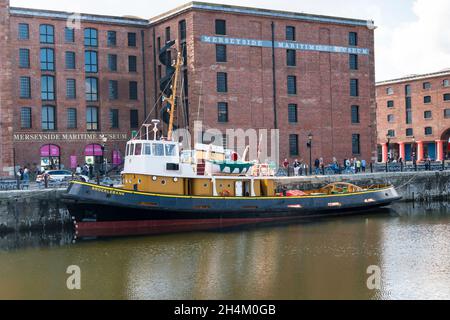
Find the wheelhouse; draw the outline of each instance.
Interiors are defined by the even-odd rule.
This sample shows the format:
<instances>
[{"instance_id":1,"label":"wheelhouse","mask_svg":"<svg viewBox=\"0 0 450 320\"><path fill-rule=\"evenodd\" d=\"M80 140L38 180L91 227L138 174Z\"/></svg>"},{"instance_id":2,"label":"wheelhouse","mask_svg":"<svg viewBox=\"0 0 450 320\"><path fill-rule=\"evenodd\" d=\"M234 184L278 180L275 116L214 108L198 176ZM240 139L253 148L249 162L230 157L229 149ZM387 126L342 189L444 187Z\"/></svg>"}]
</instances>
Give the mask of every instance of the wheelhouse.
<instances>
[{"instance_id":1,"label":"wheelhouse","mask_svg":"<svg viewBox=\"0 0 450 320\"><path fill-rule=\"evenodd\" d=\"M129 141L126 147L126 157L136 157L141 156L155 158L171 158L179 156L179 145L174 142L157 141L139 140Z\"/></svg>"}]
</instances>

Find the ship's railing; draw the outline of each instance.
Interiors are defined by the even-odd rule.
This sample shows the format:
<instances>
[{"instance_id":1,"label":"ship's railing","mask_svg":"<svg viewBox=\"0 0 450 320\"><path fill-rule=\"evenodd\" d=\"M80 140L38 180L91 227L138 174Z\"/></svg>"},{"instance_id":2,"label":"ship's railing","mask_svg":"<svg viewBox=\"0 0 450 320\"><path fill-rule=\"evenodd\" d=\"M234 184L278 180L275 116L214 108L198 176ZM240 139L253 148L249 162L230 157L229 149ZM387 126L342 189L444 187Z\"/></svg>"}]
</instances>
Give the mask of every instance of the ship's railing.
<instances>
[{"instance_id":1,"label":"ship's railing","mask_svg":"<svg viewBox=\"0 0 450 320\"><path fill-rule=\"evenodd\" d=\"M431 172L450 171L450 162L446 161L447 162L421 162L415 164L411 162L403 163L370 163L364 168L359 168L357 170L354 166L346 167L341 166L341 167L331 165L323 168L313 168L312 175L318 176L349 175L365 173L390 173L413 172L423 172L427 171ZM305 176L311 175L308 166L303 168L296 172L296 171L292 165L287 168L279 168L276 172L275 176L282 177Z\"/></svg>"}]
</instances>

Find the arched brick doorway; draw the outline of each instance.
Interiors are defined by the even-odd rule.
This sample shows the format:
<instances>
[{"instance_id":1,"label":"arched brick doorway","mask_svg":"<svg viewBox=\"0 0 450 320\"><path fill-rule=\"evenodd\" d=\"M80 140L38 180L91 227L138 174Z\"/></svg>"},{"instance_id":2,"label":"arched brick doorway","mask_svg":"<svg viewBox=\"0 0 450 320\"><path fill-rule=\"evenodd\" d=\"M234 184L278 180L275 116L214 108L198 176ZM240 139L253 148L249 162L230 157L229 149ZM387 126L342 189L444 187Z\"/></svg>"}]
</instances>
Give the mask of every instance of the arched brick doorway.
<instances>
[{"instance_id":1,"label":"arched brick doorway","mask_svg":"<svg viewBox=\"0 0 450 320\"><path fill-rule=\"evenodd\" d=\"M450 129L448 129L442 134L441 139L443 141L443 145L444 155L445 160L450 160Z\"/></svg>"}]
</instances>

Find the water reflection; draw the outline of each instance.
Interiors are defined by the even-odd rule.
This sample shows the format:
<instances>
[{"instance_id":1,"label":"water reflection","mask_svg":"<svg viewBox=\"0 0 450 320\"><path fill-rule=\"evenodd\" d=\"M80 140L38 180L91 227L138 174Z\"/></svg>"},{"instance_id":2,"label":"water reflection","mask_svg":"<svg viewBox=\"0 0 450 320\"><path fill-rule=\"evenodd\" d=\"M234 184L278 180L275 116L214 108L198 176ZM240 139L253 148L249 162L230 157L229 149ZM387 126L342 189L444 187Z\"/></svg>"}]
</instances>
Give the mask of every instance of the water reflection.
<instances>
[{"instance_id":1,"label":"water reflection","mask_svg":"<svg viewBox=\"0 0 450 320\"><path fill-rule=\"evenodd\" d=\"M70 236L56 236L49 246L45 240L30 243L30 239L11 238L6 242L0 238L0 298L55 299L382 299L425 298L450 299L450 252L448 245L450 238L450 217L448 205L442 204L425 207L401 204L389 211L363 216L320 220L266 227L192 233L106 240L84 241L72 245ZM80 265L82 272L82 291L69 292L65 287L67 265ZM378 264L382 269L382 291L372 291L367 288L367 267Z\"/></svg>"},{"instance_id":2,"label":"water reflection","mask_svg":"<svg viewBox=\"0 0 450 320\"><path fill-rule=\"evenodd\" d=\"M426 203L417 207L411 206L396 206L395 210L399 217L383 223L382 231L383 239L380 250L382 254L382 268L384 272L384 287L381 298L386 299L420 299L424 297L432 297L436 299L450 299L450 238L449 203ZM403 286L397 286L400 282Z\"/></svg>"}]
</instances>

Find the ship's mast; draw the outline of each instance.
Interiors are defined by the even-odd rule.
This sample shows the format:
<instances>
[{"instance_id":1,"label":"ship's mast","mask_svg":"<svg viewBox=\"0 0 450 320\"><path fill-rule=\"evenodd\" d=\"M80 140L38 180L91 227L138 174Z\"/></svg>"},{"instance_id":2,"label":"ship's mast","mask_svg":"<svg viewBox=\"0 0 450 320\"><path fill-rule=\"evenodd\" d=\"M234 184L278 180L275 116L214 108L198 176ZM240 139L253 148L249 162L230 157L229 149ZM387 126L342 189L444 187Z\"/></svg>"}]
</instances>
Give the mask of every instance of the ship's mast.
<instances>
[{"instance_id":1,"label":"ship's mast","mask_svg":"<svg viewBox=\"0 0 450 320\"><path fill-rule=\"evenodd\" d=\"M170 113L170 118L168 130L168 140L171 141L173 133L174 117L175 112L178 83L180 73L181 65L183 64L181 52L178 52L176 64L175 69L176 69L174 78L173 87L173 93L168 102L171 106Z\"/></svg>"}]
</instances>

